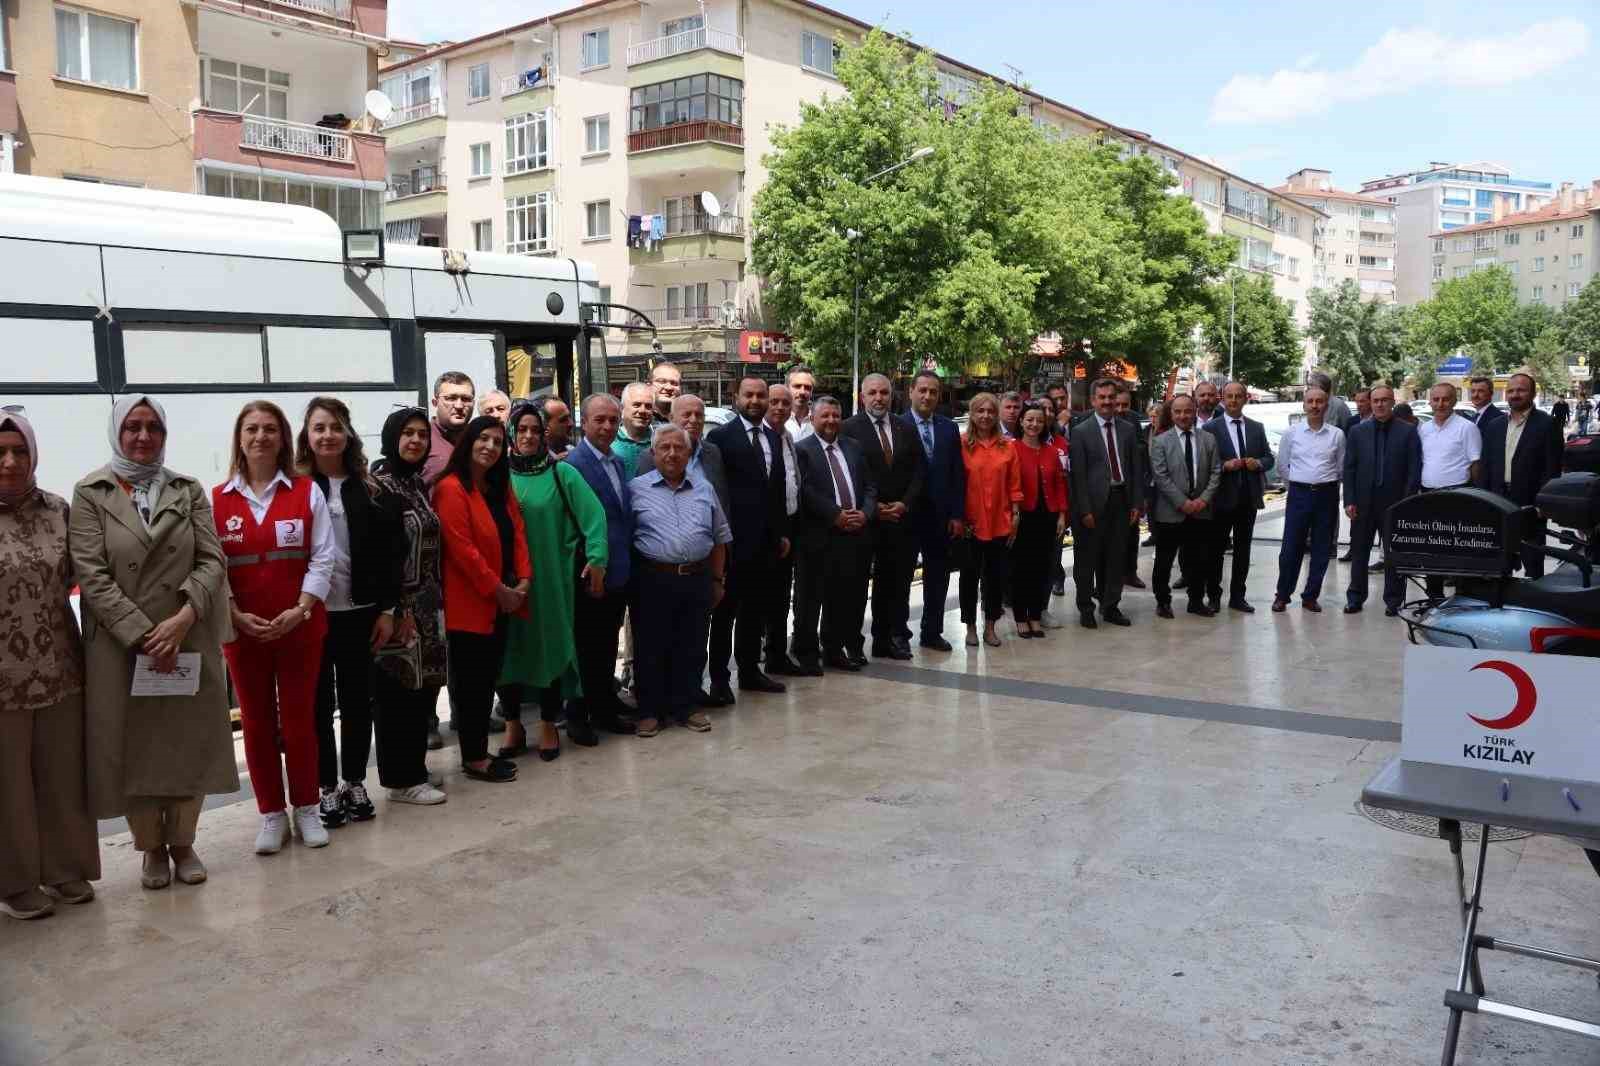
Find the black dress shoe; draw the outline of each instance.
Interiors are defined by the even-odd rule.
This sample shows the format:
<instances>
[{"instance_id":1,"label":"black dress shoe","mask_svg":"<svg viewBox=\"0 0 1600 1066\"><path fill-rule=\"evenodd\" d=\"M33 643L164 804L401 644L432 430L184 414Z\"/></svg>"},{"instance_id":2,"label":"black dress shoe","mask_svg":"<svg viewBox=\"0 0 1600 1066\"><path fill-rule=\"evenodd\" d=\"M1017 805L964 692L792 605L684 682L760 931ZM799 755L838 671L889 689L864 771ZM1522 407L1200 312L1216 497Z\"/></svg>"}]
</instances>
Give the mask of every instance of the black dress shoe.
<instances>
[{"instance_id":1,"label":"black dress shoe","mask_svg":"<svg viewBox=\"0 0 1600 1066\"><path fill-rule=\"evenodd\" d=\"M1255 608L1245 600L1232 600L1229 604L1229 609L1247 614L1251 614L1255 613Z\"/></svg>"},{"instance_id":2,"label":"black dress shoe","mask_svg":"<svg viewBox=\"0 0 1600 1066\"><path fill-rule=\"evenodd\" d=\"M1147 587L1145 582L1135 574L1129 574L1122 579L1125 586L1137 589L1143 589ZM1184 586L1176 585L1180 588Z\"/></svg>"},{"instance_id":3,"label":"black dress shoe","mask_svg":"<svg viewBox=\"0 0 1600 1066\"><path fill-rule=\"evenodd\" d=\"M1201 603L1190 603L1186 609L1187 613L1203 617L1214 617L1217 611L1214 609Z\"/></svg>"},{"instance_id":4,"label":"black dress shoe","mask_svg":"<svg viewBox=\"0 0 1600 1066\"><path fill-rule=\"evenodd\" d=\"M895 660L909 660L913 657L908 648L903 649L895 644L874 644L871 651L872 658L885 658Z\"/></svg>"},{"instance_id":5,"label":"black dress shoe","mask_svg":"<svg viewBox=\"0 0 1600 1066\"><path fill-rule=\"evenodd\" d=\"M890 643L894 653L893 658L903 661L908 661L912 659L913 655L910 648L909 641L905 638L896 638Z\"/></svg>"},{"instance_id":6,"label":"black dress shoe","mask_svg":"<svg viewBox=\"0 0 1600 1066\"><path fill-rule=\"evenodd\" d=\"M1098 622L1092 609L1084 609L1080 611L1080 624L1083 628L1090 629L1098 629Z\"/></svg>"},{"instance_id":7,"label":"black dress shoe","mask_svg":"<svg viewBox=\"0 0 1600 1066\"><path fill-rule=\"evenodd\" d=\"M1110 624L1123 627L1131 626L1131 620L1117 607L1110 607L1102 610L1101 617Z\"/></svg>"},{"instance_id":8,"label":"black dress shoe","mask_svg":"<svg viewBox=\"0 0 1600 1066\"><path fill-rule=\"evenodd\" d=\"M869 663L867 656L860 651L846 653L849 660L859 668L867 666Z\"/></svg>"},{"instance_id":9,"label":"black dress shoe","mask_svg":"<svg viewBox=\"0 0 1600 1066\"><path fill-rule=\"evenodd\" d=\"M923 635L919 641L920 646L926 649L944 652L953 651L952 645L941 636L933 635Z\"/></svg>"},{"instance_id":10,"label":"black dress shoe","mask_svg":"<svg viewBox=\"0 0 1600 1066\"><path fill-rule=\"evenodd\" d=\"M797 662L796 676L817 677L824 676L824 672L818 659L801 658Z\"/></svg>"},{"instance_id":11,"label":"black dress shoe","mask_svg":"<svg viewBox=\"0 0 1600 1066\"><path fill-rule=\"evenodd\" d=\"M1220 595L1208 597L1206 603L1214 615L1221 612L1221 602Z\"/></svg>"},{"instance_id":12,"label":"black dress shoe","mask_svg":"<svg viewBox=\"0 0 1600 1066\"><path fill-rule=\"evenodd\" d=\"M848 672L858 672L862 668L849 657L842 653L832 653L827 655L825 661L827 668Z\"/></svg>"},{"instance_id":13,"label":"black dress shoe","mask_svg":"<svg viewBox=\"0 0 1600 1066\"><path fill-rule=\"evenodd\" d=\"M1158 604L1156 608L1156 615L1161 618L1166 619L1173 619L1175 615L1170 605L1164 604Z\"/></svg>"},{"instance_id":14,"label":"black dress shoe","mask_svg":"<svg viewBox=\"0 0 1600 1066\"><path fill-rule=\"evenodd\" d=\"M786 654L775 656L769 654L765 661L765 672L771 675L790 676L800 676L799 665L794 659Z\"/></svg>"},{"instance_id":15,"label":"black dress shoe","mask_svg":"<svg viewBox=\"0 0 1600 1066\"><path fill-rule=\"evenodd\" d=\"M569 721L567 728L567 736L573 743L587 747L593 747L599 745L599 738L592 725L586 722L575 722Z\"/></svg>"},{"instance_id":16,"label":"black dress shoe","mask_svg":"<svg viewBox=\"0 0 1600 1066\"><path fill-rule=\"evenodd\" d=\"M755 671L748 677L741 671L739 682L740 690L775 694L786 692L786 686L781 682L776 681L759 671Z\"/></svg>"},{"instance_id":17,"label":"black dress shoe","mask_svg":"<svg viewBox=\"0 0 1600 1066\"><path fill-rule=\"evenodd\" d=\"M1399 608L1386 606L1385 611L1385 616L1390 617L1396 617L1399 613Z\"/></svg>"},{"instance_id":18,"label":"black dress shoe","mask_svg":"<svg viewBox=\"0 0 1600 1066\"><path fill-rule=\"evenodd\" d=\"M727 681L714 683L708 692L701 694L697 701L701 707L714 709L733 705L736 701L732 690Z\"/></svg>"},{"instance_id":19,"label":"black dress shoe","mask_svg":"<svg viewBox=\"0 0 1600 1066\"><path fill-rule=\"evenodd\" d=\"M1338 562L1348 563L1352 561L1352 553L1348 551L1338 557Z\"/></svg>"},{"instance_id":20,"label":"black dress shoe","mask_svg":"<svg viewBox=\"0 0 1600 1066\"><path fill-rule=\"evenodd\" d=\"M1188 585L1187 577L1180 574L1179 578L1173 583L1172 588L1175 590L1187 589Z\"/></svg>"},{"instance_id":21,"label":"black dress shoe","mask_svg":"<svg viewBox=\"0 0 1600 1066\"><path fill-rule=\"evenodd\" d=\"M1358 604L1346 604L1343 608L1343 613L1348 615L1361 613L1363 609L1363 606Z\"/></svg>"}]
</instances>

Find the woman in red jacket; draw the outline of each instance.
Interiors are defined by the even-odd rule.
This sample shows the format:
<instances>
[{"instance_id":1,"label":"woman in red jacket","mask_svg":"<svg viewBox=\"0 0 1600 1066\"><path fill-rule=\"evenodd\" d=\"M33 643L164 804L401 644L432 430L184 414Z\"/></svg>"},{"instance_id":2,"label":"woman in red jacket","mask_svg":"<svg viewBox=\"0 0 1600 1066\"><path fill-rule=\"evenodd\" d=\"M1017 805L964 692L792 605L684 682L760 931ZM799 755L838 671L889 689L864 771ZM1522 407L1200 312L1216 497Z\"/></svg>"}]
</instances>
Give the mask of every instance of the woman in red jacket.
<instances>
[{"instance_id":1,"label":"woman in red jacket","mask_svg":"<svg viewBox=\"0 0 1600 1066\"><path fill-rule=\"evenodd\" d=\"M223 648L240 707L246 759L263 824L256 840L257 854L276 854L291 835L282 783L286 765L294 827L305 846L322 847L330 841L318 808L318 745L315 727L315 693L327 623L324 609L334 562L334 548L326 497L309 477L294 475L291 429L281 409L268 401L254 401L244 406L234 425L229 481L212 489L213 518L226 559L235 639Z\"/></svg>"},{"instance_id":2,"label":"woman in red jacket","mask_svg":"<svg viewBox=\"0 0 1600 1066\"><path fill-rule=\"evenodd\" d=\"M446 633L449 656L449 687L464 772L468 777L498 784L516 778L516 763L488 755L488 722L507 637L507 615L524 611L531 580L531 567L520 506L509 485L505 424L494 416L481 416L468 423L433 491L433 506L441 524Z\"/></svg>"},{"instance_id":3,"label":"woman in red jacket","mask_svg":"<svg viewBox=\"0 0 1600 1066\"><path fill-rule=\"evenodd\" d=\"M1044 638L1041 616L1047 604L1057 548L1065 528L1068 501L1065 471L1066 441L1051 436L1045 412L1037 406L1028 406L1021 415L1021 436L1015 443L1019 460L1022 497L1020 519L1012 551L1012 607L1020 638Z\"/></svg>"}]
</instances>

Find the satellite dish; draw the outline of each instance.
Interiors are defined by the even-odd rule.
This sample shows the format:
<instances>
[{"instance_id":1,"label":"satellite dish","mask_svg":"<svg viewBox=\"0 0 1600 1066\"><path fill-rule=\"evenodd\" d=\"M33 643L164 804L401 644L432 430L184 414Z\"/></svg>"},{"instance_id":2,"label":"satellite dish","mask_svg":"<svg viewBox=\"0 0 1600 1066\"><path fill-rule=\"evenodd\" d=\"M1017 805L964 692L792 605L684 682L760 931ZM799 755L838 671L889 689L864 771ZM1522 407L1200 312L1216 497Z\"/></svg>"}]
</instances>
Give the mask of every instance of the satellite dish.
<instances>
[{"instance_id":1,"label":"satellite dish","mask_svg":"<svg viewBox=\"0 0 1600 1066\"><path fill-rule=\"evenodd\" d=\"M705 214L712 217L720 217L722 210L719 199L710 191L705 191L700 194L699 200L701 207Z\"/></svg>"},{"instance_id":2,"label":"satellite dish","mask_svg":"<svg viewBox=\"0 0 1600 1066\"><path fill-rule=\"evenodd\" d=\"M371 90L366 93L364 99L365 110L379 123L386 123L392 116L395 107L386 94L378 90Z\"/></svg>"}]
</instances>

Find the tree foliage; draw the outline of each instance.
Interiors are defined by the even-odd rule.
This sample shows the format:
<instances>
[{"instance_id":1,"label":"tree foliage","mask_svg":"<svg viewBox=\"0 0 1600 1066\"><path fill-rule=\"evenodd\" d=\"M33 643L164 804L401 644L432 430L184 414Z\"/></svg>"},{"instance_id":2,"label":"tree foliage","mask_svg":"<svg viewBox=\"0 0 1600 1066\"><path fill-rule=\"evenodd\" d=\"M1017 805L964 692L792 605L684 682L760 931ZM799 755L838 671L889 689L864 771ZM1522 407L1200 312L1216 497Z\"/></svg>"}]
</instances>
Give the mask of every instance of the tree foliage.
<instances>
[{"instance_id":1,"label":"tree foliage","mask_svg":"<svg viewBox=\"0 0 1600 1066\"><path fill-rule=\"evenodd\" d=\"M1431 299L1415 306L1409 320L1408 341L1420 359L1437 361L1461 350L1475 355L1475 369L1499 370L1515 364L1518 353L1525 355L1538 331L1529 336L1526 331L1532 320L1518 312L1515 281L1504 267L1494 267L1442 282Z\"/></svg>"},{"instance_id":2,"label":"tree foliage","mask_svg":"<svg viewBox=\"0 0 1600 1066\"><path fill-rule=\"evenodd\" d=\"M1541 394L1549 396L1558 395L1570 389L1571 383L1567 367L1566 354L1567 349L1560 329L1553 325L1539 333L1523 366L1533 375Z\"/></svg>"},{"instance_id":3,"label":"tree foliage","mask_svg":"<svg viewBox=\"0 0 1600 1066\"><path fill-rule=\"evenodd\" d=\"M1406 375L1406 310L1394 305L1363 301L1357 282L1348 279L1335 289L1312 289L1309 295L1309 319L1307 334L1317 342L1319 363L1345 393L1381 381L1393 385L1401 385Z\"/></svg>"},{"instance_id":4,"label":"tree foliage","mask_svg":"<svg viewBox=\"0 0 1600 1066\"><path fill-rule=\"evenodd\" d=\"M1288 304L1273 292L1271 278L1264 275L1253 275L1235 270L1229 281L1210 286L1207 293L1207 313L1204 320L1204 335L1208 348L1218 354L1220 367L1227 368L1230 349L1230 310L1232 323L1233 378L1262 389L1274 389L1297 379L1301 364L1301 337Z\"/></svg>"},{"instance_id":5,"label":"tree foliage","mask_svg":"<svg viewBox=\"0 0 1600 1066\"><path fill-rule=\"evenodd\" d=\"M1587 354L1591 365L1595 364L1600 353L1600 286L1592 278L1584 287L1576 298L1568 302L1561 313L1559 327L1561 338L1567 350Z\"/></svg>"}]
</instances>

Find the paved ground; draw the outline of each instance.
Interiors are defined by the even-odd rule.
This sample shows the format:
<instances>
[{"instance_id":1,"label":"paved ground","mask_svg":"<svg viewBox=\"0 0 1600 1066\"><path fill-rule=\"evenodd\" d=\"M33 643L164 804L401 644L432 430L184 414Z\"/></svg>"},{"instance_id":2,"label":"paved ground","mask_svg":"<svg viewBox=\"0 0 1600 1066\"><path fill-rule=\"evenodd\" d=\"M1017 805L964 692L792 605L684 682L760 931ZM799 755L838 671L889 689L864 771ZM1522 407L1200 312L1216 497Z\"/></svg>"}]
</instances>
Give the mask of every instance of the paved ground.
<instances>
[{"instance_id":1,"label":"paved ground","mask_svg":"<svg viewBox=\"0 0 1600 1066\"><path fill-rule=\"evenodd\" d=\"M648 742L621 737L546 765L531 760L514 786L476 785L455 774L453 751L434 754L452 799L435 810L384 806L376 822L337 830L330 849L253 856L254 804L222 805L203 816L200 846L213 874L209 885L144 893L126 834L107 835L100 899L42 922L0 924L0 1063L127 1064L829 1063L1178 1064L1427 1063L1437 1061L1457 932L1446 847L1375 826L1353 809L1362 784L1396 748L1401 627L1378 613L1155 619L1148 594L1131 594L1132 631L1062 629L1044 641L1016 641L796 684L786 696L745 699L704 737L674 730ZM1537 838L1491 848L1489 931L1596 955L1599 885L1570 844ZM1466 1022L1461 1063L1600 1063L1591 1045L1504 1022ZM1505 999L1600 1016L1597 986L1573 970L1489 956L1486 978ZM1274 548L1261 545L1251 595L1266 607ZM1341 602L1342 573L1325 598Z\"/></svg>"}]
</instances>

